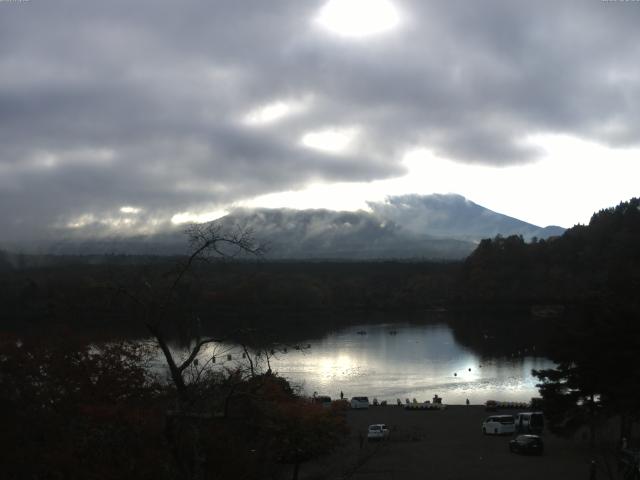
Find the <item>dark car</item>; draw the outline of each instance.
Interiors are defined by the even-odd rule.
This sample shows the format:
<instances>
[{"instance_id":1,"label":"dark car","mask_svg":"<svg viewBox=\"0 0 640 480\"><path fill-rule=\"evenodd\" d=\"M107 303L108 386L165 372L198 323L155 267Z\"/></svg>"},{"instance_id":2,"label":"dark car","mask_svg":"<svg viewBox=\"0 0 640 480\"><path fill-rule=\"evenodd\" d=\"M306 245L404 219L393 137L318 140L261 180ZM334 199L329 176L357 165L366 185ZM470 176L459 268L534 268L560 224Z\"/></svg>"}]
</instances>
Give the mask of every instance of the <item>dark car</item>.
<instances>
[{"instance_id":1,"label":"dark car","mask_svg":"<svg viewBox=\"0 0 640 480\"><path fill-rule=\"evenodd\" d=\"M520 435L509 442L509 448L511 452L529 454L534 454L541 455L544 450L543 442L540 436L527 434L528 435Z\"/></svg>"}]
</instances>

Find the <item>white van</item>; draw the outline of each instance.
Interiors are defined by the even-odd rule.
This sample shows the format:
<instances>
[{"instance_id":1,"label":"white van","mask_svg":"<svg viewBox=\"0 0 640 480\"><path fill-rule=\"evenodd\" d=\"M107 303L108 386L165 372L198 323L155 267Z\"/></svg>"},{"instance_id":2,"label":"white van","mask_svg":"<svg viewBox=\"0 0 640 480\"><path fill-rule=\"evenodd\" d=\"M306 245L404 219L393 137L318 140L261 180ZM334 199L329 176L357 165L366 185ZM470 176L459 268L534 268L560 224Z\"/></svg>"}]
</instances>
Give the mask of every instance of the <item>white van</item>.
<instances>
[{"instance_id":1,"label":"white van","mask_svg":"<svg viewBox=\"0 0 640 480\"><path fill-rule=\"evenodd\" d=\"M369 408L369 402L368 397L352 397L350 403L351 404L351 408L356 409L365 409Z\"/></svg>"},{"instance_id":2,"label":"white van","mask_svg":"<svg viewBox=\"0 0 640 480\"><path fill-rule=\"evenodd\" d=\"M544 418L542 412L525 412L517 414L515 421L516 429L519 433L527 433L538 434L542 433L544 426Z\"/></svg>"},{"instance_id":3,"label":"white van","mask_svg":"<svg viewBox=\"0 0 640 480\"><path fill-rule=\"evenodd\" d=\"M515 433L515 421L513 415L495 415L487 418L482 424L482 430L483 434L494 434L498 435L503 434L511 434Z\"/></svg>"}]
</instances>

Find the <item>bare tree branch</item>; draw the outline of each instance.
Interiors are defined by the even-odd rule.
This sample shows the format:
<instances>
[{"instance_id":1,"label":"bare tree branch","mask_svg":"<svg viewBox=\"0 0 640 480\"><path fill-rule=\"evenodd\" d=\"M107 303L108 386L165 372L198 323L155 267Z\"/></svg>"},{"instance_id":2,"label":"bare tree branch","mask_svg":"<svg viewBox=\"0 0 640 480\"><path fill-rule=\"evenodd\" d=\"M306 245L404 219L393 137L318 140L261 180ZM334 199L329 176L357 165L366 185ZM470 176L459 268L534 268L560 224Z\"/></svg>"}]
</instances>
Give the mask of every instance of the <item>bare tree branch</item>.
<instances>
[{"instance_id":1,"label":"bare tree branch","mask_svg":"<svg viewBox=\"0 0 640 480\"><path fill-rule=\"evenodd\" d=\"M210 343L218 342L219 340L212 338L208 338L203 340L198 341L194 347L192 348L190 353L188 357L178 368L180 372L184 371L195 360L203 346Z\"/></svg>"},{"instance_id":2,"label":"bare tree branch","mask_svg":"<svg viewBox=\"0 0 640 480\"><path fill-rule=\"evenodd\" d=\"M154 279L148 279L146 275L142 275L139 282L140 288L138 292L133 292L121 284L116 286L116 293L125 295L129 300L143 311L142 323L155 339L165 359L168 369L181 401L186 405L189 396L188 387L192 380L185 377L186 370L193 365L205 345L221 341L210 337L201 340L199 325L194 332L188 332L191 339L195 339L195 344L190 348L186 359L180 363L170 349L165 330L170 315L175 314L169 306L177 300L178 289L184 282L186 275L194 275L194 267L197 262L211 257L222 258L237 258L241 255L261 256L265 250L254 238L253 233L248 229L237 226L228 229L219 223L213 222L206 224L194 224L188 227L186 231L191 249L191 254L171 271L161 277L162 283L160 287ZM197 374L196 379L201 377Z\"/></svg>"}]
</instances>

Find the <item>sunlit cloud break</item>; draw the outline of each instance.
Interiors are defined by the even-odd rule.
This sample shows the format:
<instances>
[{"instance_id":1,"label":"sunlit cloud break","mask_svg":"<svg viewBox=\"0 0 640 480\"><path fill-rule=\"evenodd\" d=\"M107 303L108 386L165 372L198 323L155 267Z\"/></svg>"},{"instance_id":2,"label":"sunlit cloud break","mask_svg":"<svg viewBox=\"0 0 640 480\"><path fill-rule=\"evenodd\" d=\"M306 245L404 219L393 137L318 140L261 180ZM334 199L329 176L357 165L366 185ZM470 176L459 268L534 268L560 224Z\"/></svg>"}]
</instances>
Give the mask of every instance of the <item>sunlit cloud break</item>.
<instances>
[{"instance_id":1,"label":"sunlit cloud break","mask_svg":"<svg viewBox=\"0 0 640 480\"><path fill-rule=\"evenodd\" d=\"M224 210L212 210L214 211L196 212L184 212L178 213L172 216L171 221L172 224L177 225L188 223L204 223L213 221L224 216L228 214L228 211Z\"/></svg>"},{"instance_id":2,"label":"sunlit cloud break","mask_svg":"<svg viewBox=\"0 0 640 480\"><path fill-rule=\"evenodd\" d=\"M141 212L141 208L134 207L130 206L124 206L120 208L120 212L122 213L129 214L137 214Z\"/></svg>"},{"instance_id":3,"label":"sunlit cloud break","mask_svg":"<svg viewBox=\"0 0 640 480\"><path fill-rule=\"evenodd\" d=\"M386 32L392 30L400 24L400 15L396 7L387 0L329 0L322 8L315 19L316 23L330 32L343 37L361 38Z\"/></svg>"},{"instance_id":4,"label":"sunlit cloud break","mask_svg":"<svg viewBox=\"0 0 640 480\"><path fill-rule=\"evenodd\" d=\"M257 107L246 114L243 118L243 123L250 126L260 126L273 124L293 115L300 113L309 108L310 98L302 100L279 100Z\"/></svg>"},{"instance_id":5,"label":"sunlit cloud break","mask_svg":"<svg viewBox=\"0 0 640 480\"><path fill-rule=\"evenodd\" d=\"M300 142L305 147L329 153L335 154L344 153L352 148L354 141L360 133L358 127L348 127L346 128L331 128L308 132L303 135Z\"/></svg>"}]
</instances>

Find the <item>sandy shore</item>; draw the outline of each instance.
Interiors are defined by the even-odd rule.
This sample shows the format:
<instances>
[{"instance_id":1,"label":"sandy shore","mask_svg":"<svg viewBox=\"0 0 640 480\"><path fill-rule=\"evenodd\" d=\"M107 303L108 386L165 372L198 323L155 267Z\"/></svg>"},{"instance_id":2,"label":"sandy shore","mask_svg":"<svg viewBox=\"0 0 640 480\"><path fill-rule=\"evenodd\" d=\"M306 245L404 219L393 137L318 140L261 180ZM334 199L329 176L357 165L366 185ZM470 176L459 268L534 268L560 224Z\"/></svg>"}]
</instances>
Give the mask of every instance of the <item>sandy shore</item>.
<instances>
[{"instance_id":1,"label":"sandy shore","mask_svg":"<svg viewBox=\"0 0 640 480\"><path fill-rule=\"evenodd\" d=\"M304 466L300 474L307 478L345 478L375 480L380 479L392 479L405 480L421 478L450 479L527 479L544 480L561 479L568 480L577 479L584 480L589 478L590 453L582 444L557 437L547 432L543 434L545 453L542 457L517 455L509 452L508 443L512 436L484 436L481 431L481 424L484 418L493 413L517 413L513 411L486 412L484 406L450 406L442 411L408 411L396 406L380 407L372 407L366 410L349 410L347 417L351 432L349 439L335 454L321 462ZM366 428L373 423L385 423L391 427L391 437L385 442L364 442L360 448L360 435L366 436ZM604 472L600 472L597 478L604 478Z\"/></svg>"}]
</instances>

